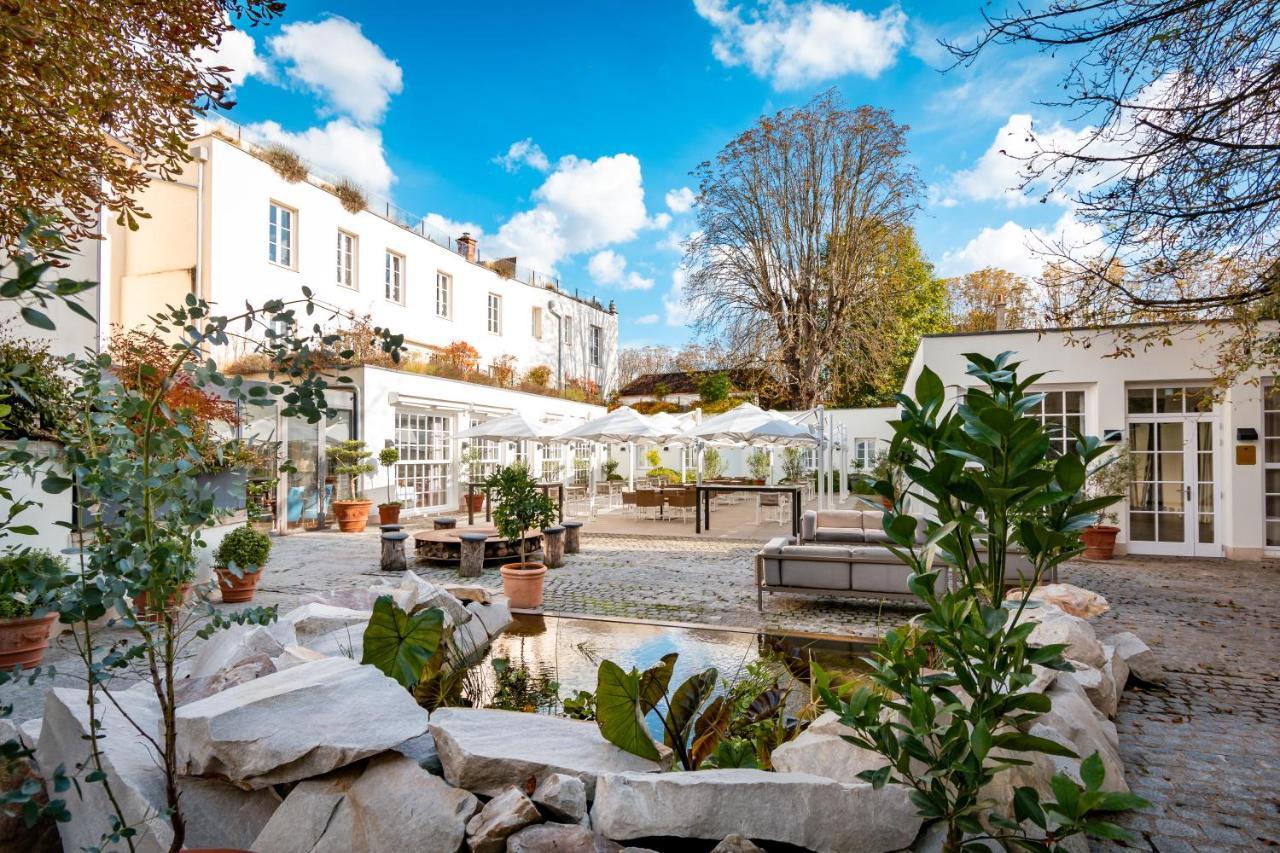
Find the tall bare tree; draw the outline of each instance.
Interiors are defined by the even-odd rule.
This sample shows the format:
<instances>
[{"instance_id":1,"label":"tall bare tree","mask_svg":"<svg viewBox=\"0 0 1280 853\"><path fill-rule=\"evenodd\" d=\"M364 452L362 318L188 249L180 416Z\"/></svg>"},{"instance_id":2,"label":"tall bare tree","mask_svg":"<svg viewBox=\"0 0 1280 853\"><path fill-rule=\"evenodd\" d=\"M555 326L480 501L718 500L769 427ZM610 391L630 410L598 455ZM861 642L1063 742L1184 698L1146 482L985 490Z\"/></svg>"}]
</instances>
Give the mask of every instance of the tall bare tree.
<instances>
[{"instance_id":1,"label":"tall bare tree","mask_svg":"<svg viewBox=\"0 0 1280 853\"><path fill-rule=\"evenodd\" d=\"M883 303L883 249L911 220L919 205L921 185L914 168L907 163L906 126L896 123L889 112L865 106L849 109L833 88L803 106L764 117L693 172L699 180L698 231L686 246L687 281L684 296L700 329L720 332L733 352L769 359L786 385L786 402L799 409L822 400L824 374L845 336L857 336L875 325L868 316Z\"/></svg>"},{"instance_id":2,"label":"tall bare tree","mask_svg":"<svg viewBox=\"0 0 1280 853\"><path fill-rule=\"evenodd\" d=\"M1042 8L1019 6L1012 13L986 19L987 27L976 43L947 45L960 63L971 62L997 45L1028 45L1066 58L1062 100L1050 104L1089 128L1070 146L1038 140L1027 163L1026 187L1070 196L1082 221L1098 227L1101 238L1079 244L1056 242L1041 247L1051 261L1061 325L1092 317L1102 305L1111 321L1158 320L1165 328L1132 328L1120 336L1121 346L1165 340L1172 325L1207 319L1223 336L1218 358L1225 373L1237 372L1261 361L1275 360L1280 347L1258 319L1276 314L1280 280L1280 0L1054 0Z\"/></svg>"}]
</instances>

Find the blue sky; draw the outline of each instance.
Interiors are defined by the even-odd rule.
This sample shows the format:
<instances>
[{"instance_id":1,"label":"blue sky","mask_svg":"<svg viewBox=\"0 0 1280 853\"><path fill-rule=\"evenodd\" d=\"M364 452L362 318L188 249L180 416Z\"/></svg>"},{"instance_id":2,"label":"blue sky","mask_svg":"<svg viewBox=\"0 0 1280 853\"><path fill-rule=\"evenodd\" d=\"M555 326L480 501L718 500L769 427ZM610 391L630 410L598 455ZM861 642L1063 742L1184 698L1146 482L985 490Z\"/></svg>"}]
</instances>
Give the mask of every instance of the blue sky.
<instances>
[{"instance_id":1,"label":"blue sky","mask_svg":"<svg viewBox=\"0 0 1280 853\"><path fill-rule=\"evenodd\" d=\"M1015 191L1018 163L999 152L1026 151L1027 130L1068 142L1076 133L1037 101L1052 97L1063 61L1004 48L970 68L939 72L950 63L935 39L975 33L982 1L891 4L795 0L755 3L730 0L664 0L649 4L614 2L415 4L290 1L283 20L227 37L217 60L235 69L237 105L228 118L293 147L323 170L349 176L454 237L463 226L479 232L482 255L517 254L523 263L559 274L564 286L618 301L622 344L681 343L691 337L679 302L679 242L695 225L689 171L763 114L804 102L827 87L838 86L849 102L887 108L910 127L911 155L930 191L916 224L922 245L942 274L954 275L992 263L1032 276L1039 266L1029 247L1045 236L1079 231L1065 198L1044 204Z\"/></svg>"}]
</instances>

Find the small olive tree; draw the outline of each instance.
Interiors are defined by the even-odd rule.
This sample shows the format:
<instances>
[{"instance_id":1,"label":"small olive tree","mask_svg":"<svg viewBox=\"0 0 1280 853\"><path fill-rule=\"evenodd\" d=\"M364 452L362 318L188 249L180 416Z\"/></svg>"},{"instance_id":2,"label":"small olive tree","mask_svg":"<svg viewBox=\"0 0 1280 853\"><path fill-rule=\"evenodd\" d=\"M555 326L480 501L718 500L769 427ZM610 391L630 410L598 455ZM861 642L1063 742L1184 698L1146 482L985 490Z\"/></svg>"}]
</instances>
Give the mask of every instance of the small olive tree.
<instances>
[{"instance_id":1,"label":"small olive tree","mask_svg":"<svg viewBox=\"0 0 1280 853\"><path fill-rule=\"evenodd\" d=\"M500 469L487 480L485 485L496 504L492 514L495 526L504 538L518 543L520 562L525 564L526 554L526 530L543 528L555 523L557 516L556 505L545 492L538 488L537 482L523 463L516 463Z\"/></svg>"}]
</instances>

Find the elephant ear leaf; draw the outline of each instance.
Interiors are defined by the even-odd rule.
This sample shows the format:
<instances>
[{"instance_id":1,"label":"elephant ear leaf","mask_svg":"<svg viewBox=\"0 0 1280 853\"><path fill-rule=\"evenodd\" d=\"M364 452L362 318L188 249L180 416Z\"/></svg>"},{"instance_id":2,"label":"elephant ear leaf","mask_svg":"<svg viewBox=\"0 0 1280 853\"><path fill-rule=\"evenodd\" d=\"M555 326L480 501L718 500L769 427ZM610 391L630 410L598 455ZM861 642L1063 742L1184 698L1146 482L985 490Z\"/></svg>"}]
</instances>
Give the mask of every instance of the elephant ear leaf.
<instances>
[{"instance_id":1,"label":"elephant ear leaf","mask_svg":"<svg viewBox=\"0 0 1280 853\"><path fill-rule=\"evenodd\" d=\"M410 690L418 684L427 663L439 648L443 632L443 611L437 608L428 608L412 615L398 607L389 596L381 596L376 599L370 620L365 630L361 663L372 665Z\"/></svg>"},{"instance_id":2,"label":"elephant ear leaf","mask_svg":"<svg viewBox=\"0 0 1280 853\"><path fill-rule=\"evenodd\" d=\"M773 687L762 692L747 708L745 714L746 723L756 723L776 717L781 712L786 696L786 691L778 687Z\"/></svg>"},{"instance_id":3,"label":"elephant ear leaf","mask_svg":"<svg viewBox=\"0 0 1280 853\"><path fill-rule=\"evenodd\" d=\"M723 696L719 696L710 704L696 722L691 753L692 767L696 769L701 763L717 749L728 729L732 714L732 706Z\"/></svg>"},{"instance_id":4,"label":"elephant ear leaf","mask_svg":"<svg viewBox=\"0 0 1280 853\"><path fill-rule=\"evenodd\" d=\"M714 689L718 673L713 667L689 677L677 690L670 699L664 726L664 739L667 744L682 753L699 710L709 697Z\"/></svg>"},{"instance_id":5,"label":"elephant ear leaf","mask_svg":"<svg viewBox=\"0 0 1280 853\"><path fill-rule=\"evenodd\" d=\"M599 665L596 698L596 718L602 736L612 744L632 754L655 761L661 760L661 756L646 727L641 706L641 675L634 670L627 672L611 661L603 660Z\"/></svg>"},{"instance_id":6,"label":"elephant ear leaf","mask_svg":"<svg viewBox=\"0 0 1280 853\"><path fill-rule=\"evenodd\" d=\"M642 714L647 714L655 708L660 700L666 695L678 656L678 653L670 653L663 656L659 662L640 674L640 700Z\"/></svg>"}]
</instances>

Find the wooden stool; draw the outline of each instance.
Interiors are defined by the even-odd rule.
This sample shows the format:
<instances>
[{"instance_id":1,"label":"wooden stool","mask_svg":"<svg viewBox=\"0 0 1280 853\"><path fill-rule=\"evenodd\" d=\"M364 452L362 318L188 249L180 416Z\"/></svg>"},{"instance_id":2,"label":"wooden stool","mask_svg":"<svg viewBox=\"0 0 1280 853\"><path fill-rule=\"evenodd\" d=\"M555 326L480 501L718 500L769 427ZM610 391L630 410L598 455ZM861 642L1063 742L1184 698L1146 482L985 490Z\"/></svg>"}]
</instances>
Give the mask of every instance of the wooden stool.
<instances>
[{"instance_id":1,"label":"wooden stool","mask_svg":"<svg viewBox=\"0 0 1280 853\"><path fill-rule=\"evenodd\" d=\"M548 568L557 568L564 565L566 527L557 525L543 528L543 561Z\"/></svg>"},{"instance_id":2,"label":"wooden stool","mask_svg":"<svg viewBox=\"0 0 1280 853\"><path fill-rule=\"evenodd\" d=\"M461 553L459 567L459 576L472 578L481 576L484 564L485 546L488 536L483 533L463 533L458 536L461 541Z\"/></svg>"},{"instance_id":3,"label":"wooden stool","mask_svg":"<svg viewBox=\"0 0 1280 853\"><path fill-rule=\"evenodd\" d=\"M433 530L454 529L457 527L457 519L450 517L439 517L433 519Z\"/></svg>"},{"instance_id":4,"label":"wooden stool","mask_svg":"<svg viewBox=\"0 0 1280 853\"><path fill-rule=\"evenodd\" d=\"M582 521L566 521L561 525L565 528L564 547L564 551L568 554L577 554L580 550L580 531L583 525Z\"/></svg>"},{"instance_id":5,"label":"wooden stool","mask_svg":"<svg viewBox=\"0 0 1280 853\"><path fill-rule=\"evenodd\" d=\"M379 526L382 533L397 532L402 531L402 525L396 524L383 524Z\"/></svg>"},{"instance_id":6,"label":"wooden stool","mask_svg":"<svg viewBox=\"0 0 1280 853\"><path fill-rule=\"evenodd\" d=\"M406 559L404 543L409 534L402 531L389 531L383 533L381 537L382 548L381 557L381 570L386 571L402 571L406 569Z\"/></svg>"}]
</instances>

